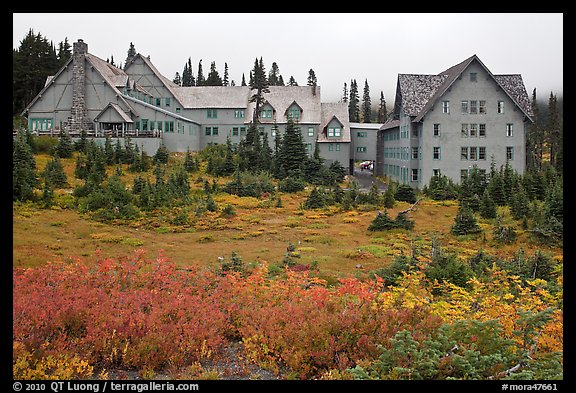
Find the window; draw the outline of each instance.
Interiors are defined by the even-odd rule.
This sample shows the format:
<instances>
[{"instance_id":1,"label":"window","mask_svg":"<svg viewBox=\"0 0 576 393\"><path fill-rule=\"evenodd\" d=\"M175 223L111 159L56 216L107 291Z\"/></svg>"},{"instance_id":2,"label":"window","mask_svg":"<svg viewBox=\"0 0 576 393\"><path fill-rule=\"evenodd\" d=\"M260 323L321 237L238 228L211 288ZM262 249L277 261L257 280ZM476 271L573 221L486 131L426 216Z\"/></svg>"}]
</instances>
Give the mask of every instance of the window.
<instances>
[{"instance_id":1,"label":"window","mask_svg":"<svg viewBox=\"0 0 576 393\"><path fill-rule=\"evenodd\" d=\"M443 101L442 104L442 112L445 114L449 114L450 112L449 101Z\"/></svg>"},{"instance_id":2,"label":"window","mask_svg":"<svg viewBox=\"0 0 576 393\"><path fill-rule=\"evenodd\" d=\"M514 147L512 147L508 146L507 148L506 146L506 159L509 160L514 160Z\"/></svg>"},{"instance_id":3,"label":"window","mask_svg":"<svg viewBox=\"0 0 576 393\"><path fill-rule=\"evenodd\" d=\"M470 147L469 152L469 159L472 160L477 160L478 147Z\"/></svg>"},{"instance_id":4,"label":"window","mask_svg":"<svg viewBox=\"0 0 576 393\"><path fill-rule=\"evenodd\" d=\"M468 101L462 101L461 104L461 113L464 114L468 114L469 112L469 110Z\"/></svg>"},{"instance_id":5,"label":"window","mask_svg":"<svg viewBox=\"0 0 576 393\"><path fill-rule=\"evenodd\" d=\"M278 127L277 125L273 125L271 129L271 133L272 137L276 137L278 131Z\"/></svg>"},{"instance_id":6,"label":"window","mask_svg":"<svg viewBox=\"0 0 576 393\"><path fill-rule=\"evenodd\" d=\"M467 138L469 135L468 124L462 124L461 129L461 137L463 138Z\"/></svg>"},{"instance_id":7,"label":"window","mask_svg":"<svg viewBox=\"0 0 576 393\"><path fill-rule=\"evenodd\" d=\"M233 127L232 130L232 136L238 136L239 134L239 128L237 127Z\"/></svg>"},{"instance_id":8,"label":"window","mask_svg":"<svg viewBox=\"0 0 576 393\"><path fill-rule=\"evenodd\" d=\"M440 136L441 126L440 124L436 123L433 126L433 135L434 137L438 137Z\"/></svg>"},{"instance_id":9,"label":"window","mask_svg":"<svg viewBox=\"0 0 576 393\"><path fill-rule=\"evenodd\" d=\"M245 116L245 111L243 110L235 110L234 113L234 118L244 118Z\"/></svg>"},{"instance_id":10,"label":"window","mask_svg":"<svg viewBox=\"0 0 576 393\"><path fill-rule=\"evenodd\" d=\"M478 101L470 101L470 114L477 114L478 112Z\"/></svg>"},{"instance_id":11,"label":"window","mask_svg":"<svg viewBox=\"0 0 576 393\"><path fill-rule=\"evenodd\" d=\"M246 127L240 127L240 135L241 137L246 135Z\"/></svg>"},{"instance_id":12,"label":"window","mask_svg":"<svg viewBox=\"0 0 576 393\"><path fill-rule=\"evenodd\" d=\"M300 118L300 113L301 113L300 109L296 108L294 109L289 109L288 112L288 119L297 120L301 119Z\"/></svg>"},{"instance_id":13,"label":"window","mask_svg":"<svg viewBox=\"0 0 576 393\"><path fill-rule=\"evenodd\" d=\"M433 176L441 176L441 172L440 169L432 169L432 172Z\"/></svg>"},{"instance_id":14,"label":"window","mask_svg":"<svg viewBox=\"0 0 576 393\"><path fill-rule=\"evenodd\" d=\"M499 114L503 114L504 112L504 101L498 101L497 106L497 113Z\"/></svg>"},{"instance_id":15,"label":"window","mask_svg":"<svg viewBox=\"0 0 576 393\"><path fill-rule=\"evenodd\" d=\"M176 113L180 113L181 109L180 107L176 107L176 109L175 107Z\"/></svg>"},{"instance_id":16,"label":"window","mask_svg":"<svg viewBox=\"0 0 576 393\"><path fill-rule=\"evenodd\" d=\"M314 135L314 127L308 127L308 135L309 137L313 137Z\"/></svg>"},{"instance_id":17,"label":"window","mask_svg":"<svg viewBox=\"0 0 576 393\"><path fill-rule=\"evenodd\" d=\"M357 148L356 146L356 152L360 153L364 153L367 152L367 148L365 147L358 146Z\"/></svg>"},{"instance_id":18,"label":"window","mask_svg":"<svg viewBox=\"0 0 576 393\"><path fill-rule=\"evenodd\" d=\"M433 159L436 160L440 160L441 158L441 151L440 147L433 147Z\"/></svg>"},{"instance_id":19,"label":"window","mask_svg":"<svg viewBox=\"0 0 576 393\"><path fill-rule=\"evenodd\" d=\"M416 182L418 181L418 169L412 169L411 172L411 181Z\"/></svg>"},{"instance_id":20,"label":"window","mask_svg":"<svg viewBox=\"0 0 576 393\"><path fill-rule=\"evenodd\" d=\"M484 100L480 100L479 103L479 113L482 114L486 114L486 101Z\"/></svg>"},{"instance_id":21,"label":"window","mask_svg":"<svg viewBox=\"0 0 576 393\"><path fill-rule=\"evenodd\" d=\"M478 135L478 131L477 133L478 127L478 125L476 124L470 124L469 135L471 137L477 137Z\"/></svg>"},{"instance_id":22,"label":"window","mask_svg":"<svg viewBox=\"0 0 576 393\"><path fill-rule=\"evenodd\" d=\"M507 123L506 126L506 136L509 137L513 137L513 124L511 123Z\"/></svg>"},{"instance_id":23,"label":"window","mask_svg":"<svg viewBox=\"0 0 576 393\"><path fill-rule=\"evenodd\" d=\"M479 137L486 137L486 124L479 124Z\"/></svg>"},{"instance_id":24,"label":"window","mask_svg":"<svg viewBox=\"0 0 576 393\"><path fill-rule=\"evenodd\" d=\"M338 143L335 144L335 149L336 151L340 151L340 144Z\"/></svg>"},{"instance_id":25,"label":"window","mask_svg":"<svg viewBox=\"0 0 576 393\"><path fill-rule=\"evenodd\" d=\"M478 158L480 160L486 160L486 147L479 147L479 151Z\"/></svg>"},{"instance_id":26,"label":"window","mask_svg":"<svg viewBox=\"0 0 576 393\"><path fill-rule=\"evenodd\" d=\"M468 169L461 169L460 174L460 180L463 181L467 178L468 174Z\"/></svg>"},{"instance_id":27,"label":"window","mask_svg":"<svg viewBox=\"0 0 576 393\"><path fill-rule=\"evenodd\" d=\"M335 144L330 143L328 146L328 150L331 151L335 150L334 149L334 146L333 145Z\"/></svg>"},{"instance_id":28,"label":"window","mask_svg":"<svg viewBox=\"0 0 576 393\"><path fill-rule=\"evenodd\" d=\"M218 135L219 131L218 127L206 127L205 130L205 134L206 136L213 135Z\"/></svg>"},{"instance_id":29,"label":"window","mask_svg":"<svg viewBox=\"0 0 576 393\"><path fill-rule=\"evenodd\" d=\"M419 157L419 147L412 147L412 153L411 157L413 160L417 160Z\"/></svg>"},{"instance_id":30,"label":"window","mask_svg":"<svg viewBox=\"0 0 576 393\"><path fill-rule=\"evenodd\" d=\"M167 132L174 132L174 122L172 121L165 121L164 126L164 131Z\"/></svg>"},{"instance_id":31,"label":"window","mask_svg":"<svg viewBox=\"0 0 576 393\"><path fill-rule=\"evenodd\" d=\"M470 82L477 82L477 74L476 72L472 72L469 74L470 78Z\"/></svg>"},{"instance_id":32,"label":"window","mask_svg":"<svg viewBox=\"0 0 576 393\"><path fill-rule=\"evenodd\" d=\"M306 143L305 146L307 152L311 152L312 150L312 144L310 143Z\"/></svg>"},{"instance_id":33,"label":"window","mask_svg":"<svg viewBox=\"0 0 576 393\"><path fill-rule=\"evenodd\" d=\"M328 137L340 137L341 135L341 129L338 127L329 127L328 130Z\"/></svg>"},{"instance_id":34,"label":"window","mask_svg":"<svg viewBox=\"0 0 576 393\"><path fill-rule=\"evenodd\" d=\"M141 119L141 130L144 131L148 131L148 119Z\"/></svg>"},{"instance_id":35,"label":"window","mask_svg":"<svg viewBox=\"0 0 576 393\"><path fill-rule=\"evenodd\" d=\"M264 109L260 111L260 118L265 119L271 119L272 117L272 109Z\"/></svg>"},{"instance_id":36,"label":"window","mask_svg":"<svg viewBox=\"0 0 576 393\"><path fill-rule=\"evenodd\" d=\"M362 138L367 137L367 132L363 131L365 132L358 131L357 133L357 137Z\"/></svg>"},{"instance_id":37,"label":"window","mask_svg":"<svg viewBox=\"0 0 576 393\"><path fill-rule=\"evenodd\" d=\"M217 118L217 109L207 109L207 118Z\"/></svg>"},{"instance_id":38,"label":"window","mask_svg":"<svg viewBox=\"0 0 576 393\"><path fill-rule=\"evenodd\" d=\"M170 107L171 103L171 101L170 97L166 97L165 100L165 105L166 107Z\"/></svg>"},{"instance_id":39,"label":"window","mask_svg":"<svg viewBox=\"0 0 576 393\"><path fill-rule=\"evenodd\" d=\"M156 106L160 107L161 103L161 99L160 98L156 98Z\"/></svg>"},{"instance_id":40,"label":"window","mask_svg":"<svg viewBox=\"0 0 576 393\"><path fill-rule=\"evenodd\" d=\"M468 147L461 147L461 160L468 160Z\"/></svg>"}]
</instances>

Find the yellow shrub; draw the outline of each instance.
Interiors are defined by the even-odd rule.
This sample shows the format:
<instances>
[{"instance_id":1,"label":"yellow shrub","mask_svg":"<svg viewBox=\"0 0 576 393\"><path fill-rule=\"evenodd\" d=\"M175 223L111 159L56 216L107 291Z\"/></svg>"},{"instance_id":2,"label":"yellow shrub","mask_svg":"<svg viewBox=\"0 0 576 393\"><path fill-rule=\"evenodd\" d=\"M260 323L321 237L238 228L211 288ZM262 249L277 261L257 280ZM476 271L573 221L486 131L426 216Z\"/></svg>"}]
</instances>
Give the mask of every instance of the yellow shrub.
<instances>
[{"instance_id":1,"label":"yellow shrub","mask_svg":"<svg viewBox=\"0 0 576 393\"><path fill-rule=\"evenodd\" d=\"M13 342L13 378L17 380L64 380L84 378L90 378L93 374L93 367L86 361L82 360L76 355L72 357L68 354L62 353L55 356L51 355L37 359L28 351L24 349L22 344L17 342Z\"/></svg>"}]
</instances>

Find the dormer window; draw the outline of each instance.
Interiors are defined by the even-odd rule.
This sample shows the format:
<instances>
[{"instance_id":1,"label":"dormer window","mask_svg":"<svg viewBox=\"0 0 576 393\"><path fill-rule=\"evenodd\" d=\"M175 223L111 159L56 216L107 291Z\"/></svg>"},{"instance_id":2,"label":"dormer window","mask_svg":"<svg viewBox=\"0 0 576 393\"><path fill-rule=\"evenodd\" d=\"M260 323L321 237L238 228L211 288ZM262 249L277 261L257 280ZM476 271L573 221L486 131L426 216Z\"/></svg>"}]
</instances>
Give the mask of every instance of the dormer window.
<instances>
[{"instance_id":1,"label":"dormer window","mask_svg":"<svg viewBox=\"0 0 576 393\"><path fill-rule=\"evenodd\" d=\"M260 112L260 118L263 119L272 119L273 113L272 109L262 109Z\"/></svg>"},{"instance_id":2,"label":"dormer window","mask_svg":"<svg viewBox=\"0 0 576 393\"><path fill-rule=\"evenodd\" d=\"M471 72L469 75L470 79L470 82L477 82L477 73L475 72Z\"/></svg>"},{"instance_id":3,"label":"dormer window","mask_svg":"<svg viewBox=\"0 0 576 393\"><path fill-rule=\"evenodd\" d=\"M339 127L329 127L327 130L327 136L330 137L340 137L341 135L341 128Z\"/></svg>"},{"instance_id":4,"label":"dormer window","mask_svg":"<svg viewBox=\"0 0 576 393\"><path fill-rule=\"evenodd\" d=\"M287 114L288 118L288 119L295 120L299 120L300 118L301 112L299 108L291 108L293 109L289 109Z\"/></svg>"}]
</instances>

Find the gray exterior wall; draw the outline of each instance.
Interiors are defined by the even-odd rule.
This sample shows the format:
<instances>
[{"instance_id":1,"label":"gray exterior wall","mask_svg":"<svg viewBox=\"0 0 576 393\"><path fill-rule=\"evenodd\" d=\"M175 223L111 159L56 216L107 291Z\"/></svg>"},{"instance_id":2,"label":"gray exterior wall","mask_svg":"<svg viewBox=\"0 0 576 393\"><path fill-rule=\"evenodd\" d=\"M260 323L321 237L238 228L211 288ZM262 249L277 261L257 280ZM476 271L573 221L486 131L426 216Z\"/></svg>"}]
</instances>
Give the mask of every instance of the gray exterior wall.
<instances>
[{"instance_id":1,"label":"gray exterior wall","mask_svg":"<svg viewBox=\"0 0 576 393\"><path fill-rule=\"evenodd\" d=\"M463 72L461 76L426 115L422 123L422 135L420 142L422 157L420 164L421 170L418 183L419 189L428 184L434 169L439 169L441 174L449 177L459 184L462 169L471 169L474 165L489 172L493 156L497 168L506 163L506 147L514 147L514 157L510 162L512 168L520 174L525 172L525 115L482 67L475 62ZM461 113L461 101L486 100L486 114ZM462 124L486 124L486 137L462 137ZM486 147L486 159L462 160L461 154L461 147ZM450 101L450 114L442 113L442 101ZM441 158L437 161L433 158L433 147L440 147ZM513 137L506 136L506 124L513 124ZM440 137L433 136L434 124L440 124ZM504 101L504 113L498 114L498 101ZM477 72L477 82L471 82L469 76L470 72Z\"/></svg>"},{"instance_id":2,"label":"gray exterior wall","mask_svg":"<svg viewBox=\"0 0 576 393\"><path fill-rule=\"evenodd\" d=\"M378 131L382 124L374 123L350 123L351 144L350 147L350 158L356 161L366 161L364 160L376 161L377 149L377 137Z\"/></svg>"}]
</instances>

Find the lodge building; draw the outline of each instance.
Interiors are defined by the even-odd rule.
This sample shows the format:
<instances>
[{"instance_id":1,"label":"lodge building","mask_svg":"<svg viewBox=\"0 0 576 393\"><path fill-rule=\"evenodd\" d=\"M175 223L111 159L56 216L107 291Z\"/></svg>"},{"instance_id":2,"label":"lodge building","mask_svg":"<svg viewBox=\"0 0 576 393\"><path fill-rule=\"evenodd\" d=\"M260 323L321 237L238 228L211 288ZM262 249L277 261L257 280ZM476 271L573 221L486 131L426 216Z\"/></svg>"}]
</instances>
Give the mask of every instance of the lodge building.
<instances>
[{"instance_id":1,"label":"lodge building","mask_svg":"<svg viewBox=\"0 0 576 393\"><path fill-rule=\"evenodd\" d=\"M270 91L264 94L265 104L260 108L258 128L262 136L266 133L271 146L277 133L283 133L289 120L294 121L300 129L307 151L312 155L317 142L321 154L327 164L337 161L351 171L356 160L375 160L375 173L418 188L425 186L433 174L444 174L459 182L462 175L474 166L484 171L489 169L492 158L498 166L508 161L517 172L523 173L525 165L525 135L527 126L533 121L530 102L520 75L493 75L475 55L437 75L415 75L399 74L393 113L385 124L350 123L348 113L348 104L344 102L321 102L321 86L270 86ZM106 134L120 139L129 136L152 155L162 142L171 152L198 151L208 145L226 143L227 137L236 145L244 137L253 117L256 104L249 102L252 92L248 86L203 86L181 87L162 75L148 57L138 54L127 58L123 70L88 52L88 45L80 38L73 46L72 58L53 76L48 77L44 87L25 109L22 114L28 118L28 127L32 132L58 134L63 130L77 137L82 129L102 144Z\"/></svg>"}]
</instances>

